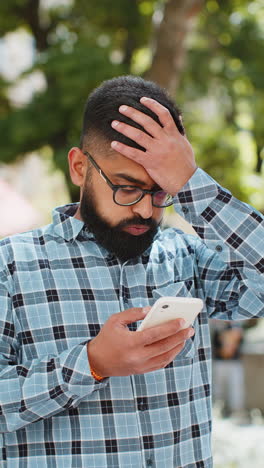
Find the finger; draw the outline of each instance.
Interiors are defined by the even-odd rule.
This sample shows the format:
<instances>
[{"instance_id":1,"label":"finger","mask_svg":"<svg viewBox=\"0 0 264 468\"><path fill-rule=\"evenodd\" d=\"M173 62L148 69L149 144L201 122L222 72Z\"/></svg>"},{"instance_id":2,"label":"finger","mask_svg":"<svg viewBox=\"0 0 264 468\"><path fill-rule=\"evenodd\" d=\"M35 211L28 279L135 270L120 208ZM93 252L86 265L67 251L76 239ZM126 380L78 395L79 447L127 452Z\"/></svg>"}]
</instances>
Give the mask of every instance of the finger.
<instances>
[{"instance_id":1,"label":"finger","mask_svg":"<svg viewBox=\"0 0 264 468\"><path fill-rule=\"evenodd\" d=\"M168 322L164 324L155 326L138 332L137 333L145 346L161 340L173 335L183 329L185 322L183 319L177 319Z\"/></svg>"},{"instance_id":2,"label":"finger","mask_svg":"<svg viewBox=\"0 0 264 468\"><path fill-rule=\"evenodd\" d=\"M156 370L161 369L165 367L172 362L177 355L182 351L185 345L185 342L182 342L174 348L169 352L163 354L150 360L148 364L150 369L146 372L150 372Z\"/></svg>"},{"instance_id":3,"label":"finger","mask_svg":"<svg viewBox=\"0 0 264 468\"><path fill-rule=\"evenodd\" d=\"M144 308L132 308L115 314L110 317L113 320L123 326L125 326L131 323L144 319L146 314L145 313L143 309Z\"/></svg>"},{"instance_id":4,"label":"finger","mask_svg":"<svg viewBox=\"0 0 264 468\"><path fill-rule=\"evenodd\" d=\"M125 115L142 126L152 137L157 137L160 135L162 128L158 123L149 116L142 112L132 107L124 105L122 105L119 109L120 113Z\"/></svg>"},{"instance_id":5,"label":"finger","mask_svg":"<svg viewBox=\"0 0 264 468\"><path fill-rule=\"evenodd\" d=\"M171 114L168 109L153 99L145 97L140 98L140 102L151 110L158 116L160 121L164 128L171 130L176 129L178 132L180 134L175 123Z\"/></svg>"},{"instance_id":6,"label":"finger","mask_svg":"<svg viewBox=\"0 0 264 468\"><path fill-rule=\"evenodd\" d=\"M141 146L146 149L150 147L151 143L153 142L153 138L142 131L134 127L119 121L115 120L110 125L117 131L121 133L140 145Z\"/></svg>"},{"instance_id":7,"label":"finger","mask_svg":"<svg viewBox=\"0 0 264 468\"><path fill-rule=\"evenodd\" d=\"M133 160L139 164L143 165L144 161L146 157L146 153L145 152L116 141L112 141L111 143L111 147L116 151L128 158L132 160Z\"/></svg>"},{"instance_id":8,"label":"finger","mask_svg":"<svg viewBox=\"0 0 264 468\"><path fill-rule=\"evenodd\" d=\"M193 328L188 328L183 330L182 330L171 336L167 338L146 346L145 347L146 356L153 357L158 356L171 351L172 350L176 347L183 343L192 336L194 335L194 331Z\"/></svg>"}]
</instances>

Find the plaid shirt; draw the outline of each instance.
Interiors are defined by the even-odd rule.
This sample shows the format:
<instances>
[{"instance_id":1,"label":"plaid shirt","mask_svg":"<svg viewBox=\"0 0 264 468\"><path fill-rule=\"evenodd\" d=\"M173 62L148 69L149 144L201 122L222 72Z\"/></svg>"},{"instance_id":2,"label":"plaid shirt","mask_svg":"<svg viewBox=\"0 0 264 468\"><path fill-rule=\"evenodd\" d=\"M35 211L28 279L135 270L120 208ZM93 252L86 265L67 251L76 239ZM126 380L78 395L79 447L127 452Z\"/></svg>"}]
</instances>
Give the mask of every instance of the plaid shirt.
<instances>
[{"instance_id":1,"label":"plaid shirt","mask_svg":"<svg viewBox=\"0 0 264 468\"><path fill-rule=\"evenodd\" d=\"M199 168L175 199L175 206L195 228L200 238L185 234L175 229L160 230L152 245L143 255L122 264L97 243L81 222L73 217L77 205L69 205L55 210L52 224L40 229L1 240L0 259L0 423L3 445L2 466L10 468L43 467L51 468L158 467L205 468L212 467L210 440L211 424L211 401L210 397L211 359L208 317L239 320L264 315L264 224L263 217L250 207L238 201ZM109 378L99 383L92 378L87 357L86 343L98 333L100 328L111 314L133 307L152 305L156 299L164 295L201 297L206 306L194 325L196 332L173 362L164 369L142 375Z\"/></svg>"}]
</instances>

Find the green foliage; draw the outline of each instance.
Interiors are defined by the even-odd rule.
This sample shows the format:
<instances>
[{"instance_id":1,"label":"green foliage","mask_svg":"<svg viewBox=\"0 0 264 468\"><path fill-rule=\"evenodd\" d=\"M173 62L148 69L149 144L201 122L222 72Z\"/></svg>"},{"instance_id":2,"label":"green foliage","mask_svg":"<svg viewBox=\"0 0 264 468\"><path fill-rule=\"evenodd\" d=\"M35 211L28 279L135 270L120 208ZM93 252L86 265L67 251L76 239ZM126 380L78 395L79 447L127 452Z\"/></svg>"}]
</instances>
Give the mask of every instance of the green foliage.
<instances>
[{"instance_id":1,"label":"green foliage","mask_svg":"<svg viewBox=\"0 0 264 468\"><path fill-rule=\"evenodd\" d=\"M90 91L104 80L122 74L144 72L152 53L150 45L153 40L152 14L165 0L117 0L111 3L107 0L73 0L51 9L44 8L45 2L38 0L10 0L0 4L0 29L2 36L21 27L32 33L35 43L35 56L32 68L23 73L24 78L37 70L45 76L46 88L41 92L35 93L30 102L18 108L8 97L9 87L13 84L1 79L0 106L0 128L1 136L0 151L2 161L10 162L20 156L48 145L53 149L56 166L67 172L67 152L71 146L78 145L81 128L83 106ZM199 164L220 182L246 201L250 201L252 189L244 177L248 167L241 154L241 134L247 131L253 144L248 146L255 164L249 170L261 176L263 170L264 136L262 118L264 112L263 51L264 10L261 0L250 2L246 0L207 0L188 38L188 59L176 98L184 113L187 132L195 148ZM78 197L78 191L70 186L73 200Z\"/></svg>"},{"instance_id":2,"label":"green foliage","mask_svg":"<svg viewBox=\"0 0 264 468\"><path fill-rule=\"evenodd\" d=\"M3 83L2 92L0 96L0 133L6 137L1 140L1 161L11 162L19 156L48 144L53 148L55 164L66 173L67 167L67 153L70 147L79 144L84 104L90 91L103 81L117 75L129 73L134 50L146 44L151 30L151 15L153 8L146 12L147 4L154 6L154 2L118 0L110 4L108 0L97 1L93 0L88 1L80 0L61 7L47 10L41 9L39 0L9 0L0 4L0 29L3 35L22 26L31 32L35 40L36 52L34 66L25 72L24 77L37 70L43 72L47 85L43 92L34 95L31 101L21 108L10 106L6 94L8 83ZM77 199L78 189L70 185L72 198Z\"/></svg>"},{"instance_id":3,"label":"green foliage","mask_svg":"<svg viewBox=\"0 0 264 468\"><path fill-rule=\"evenodd\" d=\"M208 0L198 19L197 27L192 31L188 40L188 64L182 77L181 86L177 98L184 112L188 132L195 146L198 160L201 166L236 195L245 201L250 202L252 193L257 190L246 175L249 168L241 153L241 143L243 132L250 135L252 144L247 147L253 154L249 157L255 161L250 170L263 179L263 161L264 137L262 116L264 111L264 87L263 76L264 68L262 56L264 37L263 31L264 19L264 7L261 1L249 2L245 0L220 1ZM264 185L260 183L258 189L263 196L259 208L264 209Z\"/></svg>"}]
</instances>

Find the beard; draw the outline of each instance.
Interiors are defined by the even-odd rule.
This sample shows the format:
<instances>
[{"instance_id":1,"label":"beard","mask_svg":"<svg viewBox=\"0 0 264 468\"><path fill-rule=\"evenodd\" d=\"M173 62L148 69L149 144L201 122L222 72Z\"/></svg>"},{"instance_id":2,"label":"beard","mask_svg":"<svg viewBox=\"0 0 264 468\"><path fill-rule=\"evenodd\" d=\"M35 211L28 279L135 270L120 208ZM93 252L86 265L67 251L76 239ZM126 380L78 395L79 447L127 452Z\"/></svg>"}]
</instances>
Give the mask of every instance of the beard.
<instances>
[{"instance_id":1,"label":"beard","mask_svg":"<svg viewBox=\"0 0 264 468\"><path fill-rule=\"evenodd\" d=\"M82 219L88 229L94 236L97 242L116 257L123 262L138 256L140 255L151 245L161 223L157 223L153 218L145 219L138 216L123 220L113 227L98 213L90 184L88 195L88 188L84 189L80 204L80 211ZM122 230L125 227L136 224L149 227L148 231L140 235L136 236Z\"/></svg>"}]
</instances>

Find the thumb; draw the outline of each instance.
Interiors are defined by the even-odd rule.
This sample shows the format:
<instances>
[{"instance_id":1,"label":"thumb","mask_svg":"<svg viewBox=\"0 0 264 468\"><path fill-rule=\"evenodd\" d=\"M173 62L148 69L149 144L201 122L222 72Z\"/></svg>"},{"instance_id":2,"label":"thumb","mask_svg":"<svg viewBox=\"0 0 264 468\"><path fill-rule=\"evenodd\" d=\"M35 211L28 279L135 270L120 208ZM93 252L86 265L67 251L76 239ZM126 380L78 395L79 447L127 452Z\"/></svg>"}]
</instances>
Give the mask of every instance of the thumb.
<instances>
[{"instance_id":1,"label":"thumb","mask_svg":"<svg viewBox=\"0 0 264 468\"><path fill-rule=\"evenodd\" d=\"M147 308L145 307L143 308L132 308L121 312L116 315L119 317L116 317L121 325L125 326L136 321L143 320L146 314L145 308L146 310Z\"/></svg>"}]
</instances>

